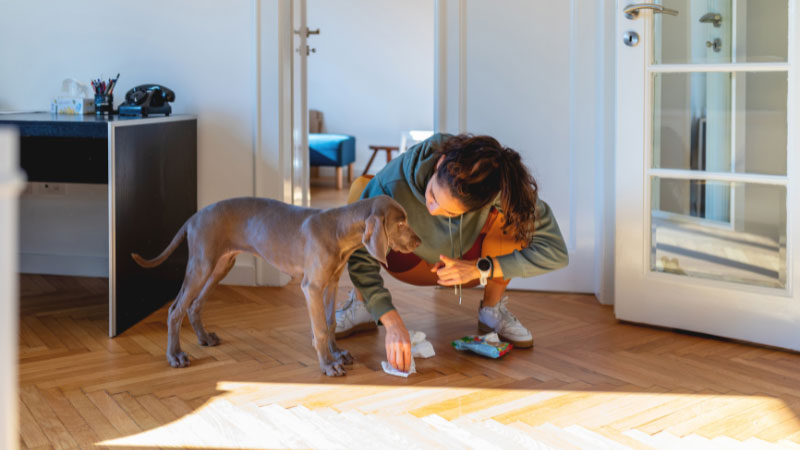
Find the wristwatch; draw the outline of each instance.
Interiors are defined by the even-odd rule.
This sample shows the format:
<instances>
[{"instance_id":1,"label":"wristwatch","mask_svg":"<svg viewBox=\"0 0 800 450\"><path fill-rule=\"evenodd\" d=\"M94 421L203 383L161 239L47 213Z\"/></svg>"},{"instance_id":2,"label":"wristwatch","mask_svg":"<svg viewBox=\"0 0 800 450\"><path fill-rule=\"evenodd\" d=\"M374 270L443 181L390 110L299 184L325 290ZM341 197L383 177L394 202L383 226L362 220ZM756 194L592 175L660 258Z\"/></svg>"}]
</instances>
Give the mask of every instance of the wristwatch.
<instances>
[{"instance_id":1,"label":"wristwatch","mask_svg":"<svg viewBox=\"0 0 800 450\"><path fill-rule=\"evenodd\" d=\"M492 271L493 267L492 260L489 258L483 257L485 258L480 258L477 262L477 267L480 273L480 285L485 286Z\"/></svg>"}]
</instances>

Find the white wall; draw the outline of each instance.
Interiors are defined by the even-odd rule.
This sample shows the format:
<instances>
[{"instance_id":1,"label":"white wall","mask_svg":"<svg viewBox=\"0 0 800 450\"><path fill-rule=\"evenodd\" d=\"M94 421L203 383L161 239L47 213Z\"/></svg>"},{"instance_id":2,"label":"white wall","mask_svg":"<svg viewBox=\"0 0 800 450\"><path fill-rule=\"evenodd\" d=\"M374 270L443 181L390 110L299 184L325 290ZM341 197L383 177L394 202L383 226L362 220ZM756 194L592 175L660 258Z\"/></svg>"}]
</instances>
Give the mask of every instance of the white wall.
<instances>
[{"instance_id":1,"label":"white wall","mask_svg":"<svg viewBox=\"0 0 800 450\"><path fill-rule=\"evenodd\" d=\"M85 1L76 3L33 0L24 2L1 2L0 19L0 110L47 110L52 97L59 92L62 78L71 77L86 80L100 75L121 73L115 97L116 105L123 101L125 91L136 84L156 82L175 90L174 114L189 113L198 115L198 202L201 207L222 199L254 194L254 131L256 104L255 87L256 70L255 1L220 2L205 0L115 2ZM102 216L106 213L105 186L68 186L67 197L58 199L60 207L53 208L53 199L26 195L23 202L21 249L23 258L42 252L59 253L62 257L84 262L79 271L86 275L105 275L93 272L99 258L107 256L106 221L78 224L80 215ZM277 85L276 74L266 72L264 95ZM264 32L267 45L277 45L277 36L268 27ZM278 3L269 1L264 7L267 18L274 16ZM55 247L39 245L45 241L59 241ZM253 262L249 259L245 264L252 270Z\"/></svg>"},{"instance_id":2,"label":"white wall","mask_svg":"<svg viewBox=\"0 0 800 450\"><path fill-rule=\"evenodd\" d=\"M613 224L609 225L613 204L612 190L613 174L610 156L613 148L608 118L613 112L613 47L606 37L613 28L613 2L579 0L552 2L520 0L505 0L501 9L491 2L466 2L455 0L438 0L437 23L447 28L437 35L438 71L444 81L437 85L437 129L451 132L465 131L494 136L503 144L517 150L538 183L540 196L551 206L571 254L568 268L537 277L513 280L509 287L519 289L597 293L602 302L611 302L611 277L613 273Z\"/></svg>"},{"instance_id":3,"label":"white wall","mask_svg":"<svg viewBox=\"0 0 800 450\"><path fill-rule=\"evenodd\" d=\"M428 0L407 0L402 2L387 0L345 0L333 2L326 0L308 0L308 27L321 29L320 35L311 35L308 44L318 50L308 58L308 108L320 110L324 113L327 132L349 134L356 137L356 173L360 174L372 152L368 150L368 145L399 145L401 131L412 129L433 129L434 39L434 5ZM382 154L377 157L370 170L373 174L385 165L385 158Z\"/></svg>"}]
</instances>

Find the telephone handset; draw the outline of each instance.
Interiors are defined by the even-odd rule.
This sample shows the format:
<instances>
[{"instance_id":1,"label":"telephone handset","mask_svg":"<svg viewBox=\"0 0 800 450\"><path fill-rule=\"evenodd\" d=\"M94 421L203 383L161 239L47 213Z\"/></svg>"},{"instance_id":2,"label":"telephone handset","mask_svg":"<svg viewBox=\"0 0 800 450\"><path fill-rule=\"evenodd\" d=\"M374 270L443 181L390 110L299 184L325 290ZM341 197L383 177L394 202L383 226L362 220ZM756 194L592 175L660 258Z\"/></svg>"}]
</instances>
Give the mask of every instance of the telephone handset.
<instances>
[{"instance_id":1,"label":"telephone handset","mask_svg":"<svg viewBox=\"0 0 800 450\"><path fill-rule=\"evenodd\" d=\"M145 84L130 89L125 95L125 102L119 106L119 115L139 115L146 117L150 114L164 114L168 117L171 113L171 107L168 102L172 102L176 99L173 91L167 87L156 84Z\"/></svg>"}]
</instances>

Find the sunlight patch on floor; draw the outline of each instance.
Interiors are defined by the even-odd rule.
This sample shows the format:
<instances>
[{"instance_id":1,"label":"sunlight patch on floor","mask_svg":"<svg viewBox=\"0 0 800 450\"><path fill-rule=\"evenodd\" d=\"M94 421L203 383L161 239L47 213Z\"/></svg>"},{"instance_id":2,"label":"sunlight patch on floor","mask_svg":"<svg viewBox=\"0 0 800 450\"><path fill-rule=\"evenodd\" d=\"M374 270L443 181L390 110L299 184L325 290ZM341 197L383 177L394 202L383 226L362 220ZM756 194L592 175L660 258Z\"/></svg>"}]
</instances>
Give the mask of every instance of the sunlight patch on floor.
<instances>
[{"instance_id":1,"label":"sunlight patch on floor","mask_svg":"<svg viewBox=\"0 0 800 450\"><path fill-rule=\"evenodd\" d=\"M224 391L190 414L163 426L132 435L96 443L101 446L218 448L281 449L310 448L481 448L630 448L631 441L659 448L690 441L694 443L731 441L724 436L702 437L680 433L680 424L651 435L626 424L634 424L636 414L650 414L673 401L687 402L687 398L712 401L721 409L743 410L755 400L768 411L779 411L800 426L791 409L780 399L752 396L702 395L642 392L611 392L358 385L219 382L216 389ZM553 407L572 402L577 406L571 416L557 416ZM766 448L780 447L755 439L744 441ZM619 425L617 440L606 431ZM630 418L620 414L620 408L629 412ZM619 439L632 440L623 444Z\"/></svg>"}]
</instances>

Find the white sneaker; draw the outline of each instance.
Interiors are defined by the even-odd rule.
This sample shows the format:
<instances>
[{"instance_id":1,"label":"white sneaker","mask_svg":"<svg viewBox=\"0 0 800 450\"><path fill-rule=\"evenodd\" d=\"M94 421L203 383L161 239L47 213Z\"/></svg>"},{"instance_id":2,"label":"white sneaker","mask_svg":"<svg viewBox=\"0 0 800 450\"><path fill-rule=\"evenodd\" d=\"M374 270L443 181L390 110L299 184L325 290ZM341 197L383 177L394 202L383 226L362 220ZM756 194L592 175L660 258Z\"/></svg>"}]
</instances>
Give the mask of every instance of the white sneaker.
<instances>
[{"instance_id":1,"label":"white sneaker","mask_svg":"<svg viewBox=\"0 0 800 450\"><path fill-rule=\"evenodd\" d=\"M502 340L510 342L517 348L529 348L533 346L533 339L531 334L507 308L507 303L508 297L506 296L501 299L499 303L493 307L480 307L479 312L479 330L484 333L496 332Z\"/></svg>"},{"instance_id":2,"label":"white sneaker","mask_svg":"<svg viewBox=\"0 0 800 450\"><path fill-rule=\"evenodd\" d=\"M338 339L344 338L356 332L377 329L377 325L366 308L364 302L360 301L356 298L355 289L350 291L350 297L343 307L335 312L336 322L335 338Z\"/></svg>"}]
</instances>

